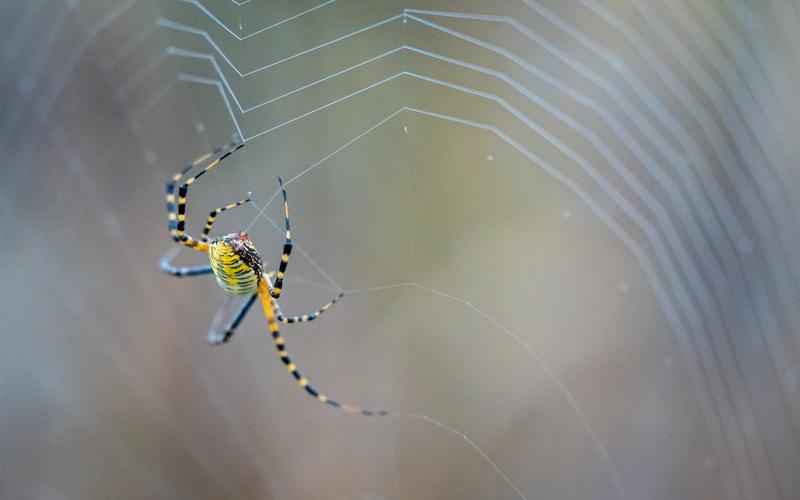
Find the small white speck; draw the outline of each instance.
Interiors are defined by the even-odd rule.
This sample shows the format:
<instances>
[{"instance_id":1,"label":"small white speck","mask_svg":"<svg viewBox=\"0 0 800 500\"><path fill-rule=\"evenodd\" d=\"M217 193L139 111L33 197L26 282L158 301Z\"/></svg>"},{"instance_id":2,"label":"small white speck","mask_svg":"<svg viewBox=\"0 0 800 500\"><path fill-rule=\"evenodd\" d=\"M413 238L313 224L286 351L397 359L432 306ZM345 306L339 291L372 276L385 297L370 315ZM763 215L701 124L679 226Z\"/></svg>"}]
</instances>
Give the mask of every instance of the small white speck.
<instances>
[{"instance_id":1,"label":"small white speck","mask_svg":"<svg viewBox=\"0 0 800 500\"><path fill-rule=\"evenodd\" d=\"M491 154L490 154L488 155L487 155L486 159L489 161L494 161L495 157Z\"/></svg>"},{"instance_id":2,"label":"small white speck","mask_svg":"<svg viewBox=\"0 0 800 500\"><path fill-rule=\"evenodd\" d=\"M197 133L201 133L205 131L205 126L203 122L202 122L199 121L194 124L194 127Z\"/></svg>"},{"instance_id":3,"label":"small white speck","mask_svg":"<svg viewBox=\"0 0 800 500\"><path fill-rule=\"evenodd\" d=\"M403 20L403 24L406 24L408 21L408 19L404 16Z\"/></svg>"},{"instance_id":4,"label":"small white speck","mask_svg":"<svg viewBox=\"0 0 800 500\"><path fill-rule=\"evenodd\" d=\"M562 213L562 217L566 219L571 217L572 214L570 210L564 210Z\"/></svg>"},{"instance_id":5,"label":"small white speck","mask_svg":"<svg viewBox=\"0 0 800 500\"><path fill-rule=\"evenodd\" d=\"M617 288L618 293L622 294L626 294L628 293L630 288L628 283L624 281L622 281L618 283Z\"/></svg>"},{"instance_id":6,"label":"small white speck","mask_svg":"<svg viewBox=\"0 0 800 500\"><path fill-rule=\"evenodd\" d=\"M703 465L708 468L713 467L716 463L716 462L714 458L710 456L706 456L703 461Z\"/></svg>"},{"instance_id":7,"label":"small white speck","mask_svg":"<svg viewBox=\"0 0 800 500\"><path fill-rule=\"evenodd\" d=\"M145 160L149 165L153 165L157 162L158 158L157 154L153 151L149 150L145 152Z\"/></svg>"},{"instance_id":8,"label":"small white speck","mask_svg":"<svg viewBox=\"0 0 800 500\"><path fill-rule=\"evenodd\" d=\"M665 356L663 360L664 364L667 368L672 368L674 362L672 357L670 356Z\"/></svg>"},{"instance_id":9,"label":"small white speck","mask_svg":"<svg viewBox=\"0 0 800 500\"><path fill-rule=\"evenodd\" d=\"M409 132L408 126L404 125L403 128L404 133L406 134L410 133Z\"/></svg>"}]
</instances>

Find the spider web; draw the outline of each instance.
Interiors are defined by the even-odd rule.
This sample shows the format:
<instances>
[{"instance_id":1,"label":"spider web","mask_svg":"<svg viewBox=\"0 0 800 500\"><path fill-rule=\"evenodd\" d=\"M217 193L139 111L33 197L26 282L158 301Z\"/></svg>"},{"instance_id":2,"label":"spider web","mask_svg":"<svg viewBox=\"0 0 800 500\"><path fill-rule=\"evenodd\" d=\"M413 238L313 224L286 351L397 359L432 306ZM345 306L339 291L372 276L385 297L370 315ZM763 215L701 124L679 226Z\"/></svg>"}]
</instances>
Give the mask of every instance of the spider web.
<instances>
[{"instance_id":1,"label":"spider web","mask_svg":"<svg viewBox=\"0 0 800 500\"><path fill-rule=\"evenodd\" d=\"M275 176L286 178L297 241L283 305L288 314L303 313L343 290L348 296L318 323L285 330L291 351L318 386L341 400L394 409L401 418L381 422L335 417L325 408L316 408L290 383L262 337L264 320L252 314L230 348L188 354L189 372L212 417L176 431L192 442L193 458L213 470L193 439L199 433L245 470L221 486L227 494L241 496L237 483L276 497L339 495L345 497L605 498L670 497L674 479L692 495L732 498L790 498L796 491L791 472L798 462L798 318L792 308L800 296L800 264L790 257L800 238L791 219L798 202L787 167L792 154L770 117L778 95L792 95L765 63L764 48L751 37L764 17L777 16L788 33L797 15L756 12L737 1L722 5L608 6L588 0L569 10L552 2L383 2L368 6L352 0L285 2L179 0L154 4L130 0L110 8L68 2L48 15L49 29L43 30L44 1L25 6L4 50L11 60L33 31L40 33L16 90L37 97L5 114L3 138L28 114L34 130L45 125L67 93L83 60L101 38L110 46L97 65L140 148L155 186L182 159L202 153L234 136L249 143L242 154L192 189L192 219L199 224L206 210L255 192L254 211L222 217L216 231L251 230L265 259L274 263L282 236L275 222ZM220 297L181 281L164 302L152 305L160 317L200 315L174 324L176 339L205 330ZM96 184L65 126L52 133L55 149L88 194ZM140 261L122 231L114 205L137 205L118 191L115 200L98 205L105 233L116 238L127 263ZM128 338L108 351L141 401L161 401L136 372ZM82 35L72 44L52 82L40 83L62 29L76 19ZM193 417L192 411L173 407L168 420ZM191 124L189 135L169 129L171 123ZM135 276L144 291L159 277ZM85 315L86 297L72 307ZM679 460L664 459L665 447Z\"/></svg>"}]
</instances>

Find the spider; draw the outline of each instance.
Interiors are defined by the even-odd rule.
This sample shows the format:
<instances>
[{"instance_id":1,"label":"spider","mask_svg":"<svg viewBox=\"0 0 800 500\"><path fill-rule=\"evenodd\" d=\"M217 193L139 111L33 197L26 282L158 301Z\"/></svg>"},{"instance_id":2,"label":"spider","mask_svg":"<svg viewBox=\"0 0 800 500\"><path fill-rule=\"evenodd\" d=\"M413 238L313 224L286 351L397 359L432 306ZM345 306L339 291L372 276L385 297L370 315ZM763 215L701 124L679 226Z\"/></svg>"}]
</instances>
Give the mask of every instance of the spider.
<instances>
[{"instance_id":1,"label":"spider","mask_svg":"<svg viewBox=\"0 0 800 500\"><path fill-rule=\"evenodd\" d=\"M316 390L299 370L287 352L284 339L280 333L279 323L291 324L313 321L335 304L342 297L342 293L314 312L300 316L285 317L277 301L281 295L285 275L293 245L292 241L286 190L280 177L277 181L282 192L285 229L285 240L277 271L265 272L265 264L247 232L237 232L214 238L209 237L217 216L223 212L239 207L250 201L249 197L211 211L208 217L200 239L195 239L186 231L188 189L195 181L221 163L243 147L245 143L233 144L218 148L188 163L184 169L171 177L166 184L166 206L168 217L168 228L175 242L207 255L209 259L209 265L189 267L174 267L171 262L177 253L166 254L160 261L160 268L168 274L177 277L191 277L213 274L217 283L231 299L245 300L220 333L212 326L207 338L210 344L219 345L229 341L257 298L260 299L277 354L290 373L305 392L316 400L349 413L357 413L368 416L384 416L390 413L384 410L372 411L338 402ZM190 170L211 160L197 175L185 178Z\"/></svg>"}]
</instances>

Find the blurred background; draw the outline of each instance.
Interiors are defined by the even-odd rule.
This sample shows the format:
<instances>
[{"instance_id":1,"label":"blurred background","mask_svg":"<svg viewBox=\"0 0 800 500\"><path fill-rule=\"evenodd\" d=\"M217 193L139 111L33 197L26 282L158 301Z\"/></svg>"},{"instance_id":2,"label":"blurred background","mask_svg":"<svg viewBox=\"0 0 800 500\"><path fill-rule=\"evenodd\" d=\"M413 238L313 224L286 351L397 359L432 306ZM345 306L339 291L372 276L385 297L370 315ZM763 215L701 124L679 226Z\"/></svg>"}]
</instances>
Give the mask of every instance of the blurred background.
<instances>
[{"instance_id":1,"label":"blurred background","mask_svg":"<svg viewBox=\"0 0 800 500\"><path fill-rule=\"evenodd\" d=\"M800 6L791 0L745 1L385 0L33 0L0 3L0 146L3 156L0 202L3 348L0 352L0 497L10 499L536 499L800 499L800 296L798 147L800 59L797 36ZM254 218L275 192L277 175L287 180L296 246L281 303L286 314L308 313L343 289L347 296L316 323L284 327L289 351L318 388L337 399L399 414L387 419L344 415L303 395L277 359L261 311L254 309L230 344L211 348L205 335L224 294L209 277L178 280L159 273L157 260L172 247L163 206L163 182L185 162L235 138L248 146L192 187L188 228L199 233L209 210L253 193L255 204L220 216L217 235L252 226L251 235L271 266L281 254L280 207L274 202ZM182 266L204 262L187 251L176 259Z\"/></svg>"}]
</instances>

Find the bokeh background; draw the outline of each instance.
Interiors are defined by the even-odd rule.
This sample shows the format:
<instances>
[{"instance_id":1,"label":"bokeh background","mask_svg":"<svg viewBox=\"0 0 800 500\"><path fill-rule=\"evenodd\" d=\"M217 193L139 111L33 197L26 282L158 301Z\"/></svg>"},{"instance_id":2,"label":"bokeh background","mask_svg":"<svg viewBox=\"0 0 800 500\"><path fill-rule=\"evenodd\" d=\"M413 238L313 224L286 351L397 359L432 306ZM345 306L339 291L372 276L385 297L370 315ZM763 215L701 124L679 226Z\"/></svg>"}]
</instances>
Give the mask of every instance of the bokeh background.
<instances>
[{"instance_id":1,"label":"bokeh background","mask_svg":"<svg viewBox=\"0 0 800 500\"><path fill-rule=\"evenodd\" d=\"M0 498L17 499L191 498L196 499L800 499L800 246L797 147L800 7L792 0L667 0L662 2L521 0L327 0L32 0L0 3L0 141L3 155L0 200L3 347L0 351ZM317 386L337 399L396 411L400 416L376 420L339 414L303 395L277 360L261 312L251 313L230 345L210 347L204 338L223 294L209 278L177 280L159 273L157 261L172 246L165 227L162 183L185 162L234 138L248 141L245 148L191 191L190 228L198 233L209 210L252 193L259 208L273 196L279 174L288 182L296 247L282 304L290 315L310 311L343 289L348 296L316 323L285 328L289 350ZM271 204L250 231L268 262L280 253L279 206ZM221 216L216 232L233 232L253 222L258 210L251 206ZM201 263L203 257L182 253L180 263Z\"/></svg>"}]
</instances>

